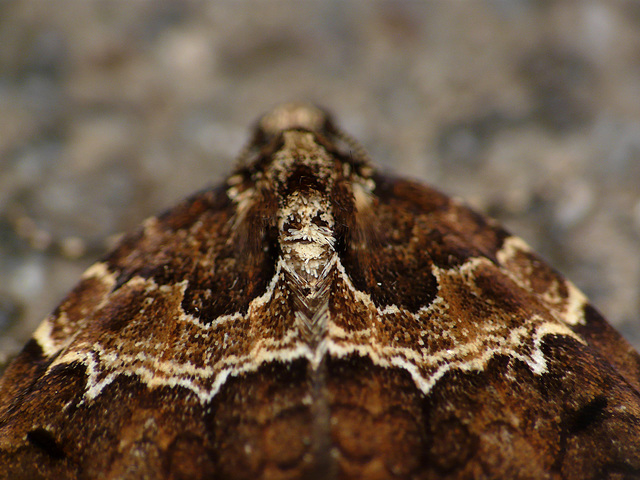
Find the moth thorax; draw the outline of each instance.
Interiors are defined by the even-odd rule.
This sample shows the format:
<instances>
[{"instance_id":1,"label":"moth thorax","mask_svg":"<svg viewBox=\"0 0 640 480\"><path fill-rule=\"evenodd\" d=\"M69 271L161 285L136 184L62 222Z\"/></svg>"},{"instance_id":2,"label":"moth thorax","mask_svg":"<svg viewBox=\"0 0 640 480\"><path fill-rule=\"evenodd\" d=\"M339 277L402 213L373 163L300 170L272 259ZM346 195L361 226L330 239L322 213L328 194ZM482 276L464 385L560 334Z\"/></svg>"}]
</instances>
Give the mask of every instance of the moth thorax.
<instances>
[{"instance_id":1,"label":"moth thorax","mask_svg":"<svg viewBox=\"0 0 640 480\"><path fill-rule=\"evenodd\" d=\"M279 230L279 241L286 268L297 279L308 286L312 287L320 280L325 277L330 268L335 252L334 220L330 203L318 193L304 192L297 191L288 196L283 207L280 211L278 226Z\"/></svg>"}]
</instances>

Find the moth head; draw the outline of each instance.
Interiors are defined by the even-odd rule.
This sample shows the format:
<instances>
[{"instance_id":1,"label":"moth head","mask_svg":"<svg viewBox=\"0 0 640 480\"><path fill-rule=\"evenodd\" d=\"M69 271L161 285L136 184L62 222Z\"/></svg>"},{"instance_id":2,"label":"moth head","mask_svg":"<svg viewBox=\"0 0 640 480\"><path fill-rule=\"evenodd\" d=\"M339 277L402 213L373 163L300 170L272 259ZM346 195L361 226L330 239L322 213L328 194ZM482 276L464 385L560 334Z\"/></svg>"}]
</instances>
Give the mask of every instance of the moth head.
<instances>
[{"instance_id":1,"label":"moth head","mask_svg":"<svg viewBox=\"0 0 640 480\"><path fill-rule=\"evenodd\" d=\"M277 225L277 214L285 209L291 210L299 198L325 205L327 211L332 211L336 221L336 238L344 238L347 230L352 230L358 226L354 213L358 210L363 218L372 199L374 171L363 148L334 125L329 114L321 108L306 103L287 103L274 108L258 120L250 143L241 154L236 172L227 180L229 197L238 205L234 221L237 231L245 231L246 237L257 239L254 244L259 245Z\"/></svg>"},{"instance_id":2,"label":"moth head","mask_svg":"<svg viewBox=\"0 0 640 480\"><path fill-rule=\"evenodd\" d=\"M368 156L360 144L336 127L330 114L325 110L312 104L299 102L278 105L261 117L255 125L251 141L240 154L238 164L238 173L247 171L262 172L268 169L276 157L282 157L283 151L312 153L307 159L313 159L313 150L325 152L335 164L333 168L349 175L352 171L363 177L369 177L372 172ZM302 155L299 159L302 163L306 163Z\"/></svg>"},{"instance_id":3,"label":"moth head","mask_svg":"<svg viewBox=\"0 0 640 480\"><path fill-rule=\"evenodd\" d=\"M272 137L286 130L299 129L307 130L314 132L321 133L334 130L329 114L325 111L311 104L303 103L285 103L274 108L263 116L258 122L257 129L262 136L267 138Z\"/></svg>"}]
</instances>

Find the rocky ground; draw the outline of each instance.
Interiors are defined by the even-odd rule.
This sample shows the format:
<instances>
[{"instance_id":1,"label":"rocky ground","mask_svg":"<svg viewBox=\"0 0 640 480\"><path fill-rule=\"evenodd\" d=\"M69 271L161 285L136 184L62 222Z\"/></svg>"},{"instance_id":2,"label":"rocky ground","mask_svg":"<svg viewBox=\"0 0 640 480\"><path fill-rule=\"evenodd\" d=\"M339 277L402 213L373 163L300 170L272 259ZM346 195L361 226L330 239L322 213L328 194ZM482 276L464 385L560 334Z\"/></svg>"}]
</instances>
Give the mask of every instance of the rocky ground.
<instances>
[{"instance_id":1,"label":"rocky ground","mask_svg":"<svg viewBox=\"0 0 640 480\"><path fill-rule=\"evenodd\" d=\"M104 252L115 236L195 190L218 181L229 171L255 117L282 100L312 100L332 110L344 128L360 140L382 168L427 181L501 220L582 288L603 313L640 348L640 5L634 1L526 1L319 2L47 1L4 0L0 4L0 364L15 353L88 265Z\"/></svg>"}]
</instances>

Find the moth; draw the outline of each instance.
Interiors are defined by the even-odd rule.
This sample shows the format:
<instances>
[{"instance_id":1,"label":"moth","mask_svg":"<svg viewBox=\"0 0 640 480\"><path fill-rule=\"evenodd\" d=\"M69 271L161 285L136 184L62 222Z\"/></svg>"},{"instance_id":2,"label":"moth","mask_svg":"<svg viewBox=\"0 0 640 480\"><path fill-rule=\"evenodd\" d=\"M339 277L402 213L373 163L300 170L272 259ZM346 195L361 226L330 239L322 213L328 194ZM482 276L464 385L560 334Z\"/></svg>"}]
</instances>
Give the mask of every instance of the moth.
<instances>
[{"instance_id":1,"label":"moth","mask_svg":"<svg viewBox=\"0 0 640 480\"><path fill-rule=\"evenodd\" d=\"M525 243L489 219L427 186L378 173L359 144L339 130L325 111L307 104L284 104L261 117L234 173L222 184L200 192L144 224L85 272L80 282L43 322L0 380L0 477L16 479L640 479L640 357L588 302L583 293L533 253Z\"/></svg>"}]
</instances>

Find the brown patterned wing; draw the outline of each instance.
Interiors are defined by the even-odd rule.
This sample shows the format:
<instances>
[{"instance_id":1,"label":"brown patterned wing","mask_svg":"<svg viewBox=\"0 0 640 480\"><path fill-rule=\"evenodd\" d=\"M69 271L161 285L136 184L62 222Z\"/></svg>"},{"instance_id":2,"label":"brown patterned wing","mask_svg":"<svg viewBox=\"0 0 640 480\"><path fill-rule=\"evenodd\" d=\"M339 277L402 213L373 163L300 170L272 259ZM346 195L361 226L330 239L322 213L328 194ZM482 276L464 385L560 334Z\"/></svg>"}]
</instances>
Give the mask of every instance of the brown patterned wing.
<instances>
[{"instance_id":1,"label":"brown patterned wing","mask_svg":"<svg viewBox=\"0 0 640 480\"><path fill-rule=\"evenodd\" d=\"M341 256L346 274L353 284L335 295L336 342L349 354L330 361L332 433L339 450L341 468L354 474L345 478L434 478L587 479L640 478L640 356L612 329L575 287L531 252L525 243L469 209L431 189L408 181L377 177L374 194L364 214L378 222L368 235L370 248L347 247ZM354 325L352 309L359 302L362 307L356 316L369 319ZM372 469L380 472L377 476L367 476ZM350 288L361 293L349 296Z\"/></svg>"},{"instance_id":2,"label":"brown patterned wing","mask_svg":"<svg viewBox=\"0 0 640 480\"><path fill-rule=\"evenodd\" d=\"M197 195L160 217L148 220L140 231L124 239L117 249L87 271L79 284L43 324L5 373L0 384L0 477L13 479L122 478L254 478L261 472L278 471L282 464L293 473L308 449L301 440L310 435L312 407L302 400L310 388L305 367L299 360L281 368L265 359L265 368L256 372L266 354L263 340L278 341L290 312L278 320L262 316L254 304L249 323L248 304L268 291L274 272L273 252L267 243L251 251L232 232L236 210L224 187Z\"/></svg>"}]
</instances>

